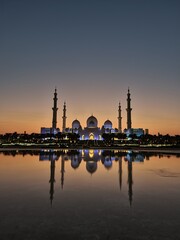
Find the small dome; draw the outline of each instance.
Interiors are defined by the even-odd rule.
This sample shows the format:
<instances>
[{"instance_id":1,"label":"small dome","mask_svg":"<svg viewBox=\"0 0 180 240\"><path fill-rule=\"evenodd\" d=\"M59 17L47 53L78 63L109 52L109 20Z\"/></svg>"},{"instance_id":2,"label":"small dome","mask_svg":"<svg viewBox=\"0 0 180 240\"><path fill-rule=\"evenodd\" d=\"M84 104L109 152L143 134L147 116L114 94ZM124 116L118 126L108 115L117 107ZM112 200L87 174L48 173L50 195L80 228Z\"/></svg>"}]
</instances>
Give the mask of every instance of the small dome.
<instances>
[{"instance_id":1,"label":"small dome","mask_svg":"<svg viewBox=\"0 0 180 240\"><path fill-rule=\"evenodd\" d=\"M79 159L74 158L76 159L72 159L71 162L72 169L73 168L75 169L79 167L80 163L78 160Z\"/></svg>"},{"instance_id":2,"label":"small dome","mask_svg":"<svg viewBox=\"0 0 180 240\"><path fill-rule=\"evenodd\" d=\"M97 117L94 117L93 115L91 116L87 119L87 127L90 128L94 128L98 126L98 122L96 118Z\"/></svg>"},{"instance_id":3,"label":"small dome","mask_svg":"<svg viewBox=\"0 0 180 240\"><path fill-rule=\"evenodd\" d=\"M112 160L108 157L106 157L104 162L104 166L108 169L110 169L112 166Z\"/></svg>"},{"instance_id":4,"label":"small dome","mask_svg":"<svg viewBox=\"0 0 180 240\"><path fill-rule=\"evenodd\" d=\"M72 124L72 128L74 129L78 129L80 127L80 123L77 119L73 121Z\"/></svg>"},{"instance_id":5,"label":"small dome","mask_svg":"<svg viewBox=\"0 0 180 240\"><path fill-rule=\"evenodd\" d=\"M104 128L106 129L107 128L112 129L112 122L110 120L106 120L104 123Z\"/></svg>"},{"instance_id":6,"label":"small dome","mask_svg":"<svg viewBox=\"0 0 180 240\"><path fill-rule=\"evenodd\" d=\"M86 164L86 168L89 173L93 174L97 169L97 162L87 161Z\"/></svg>"}]
</instances>

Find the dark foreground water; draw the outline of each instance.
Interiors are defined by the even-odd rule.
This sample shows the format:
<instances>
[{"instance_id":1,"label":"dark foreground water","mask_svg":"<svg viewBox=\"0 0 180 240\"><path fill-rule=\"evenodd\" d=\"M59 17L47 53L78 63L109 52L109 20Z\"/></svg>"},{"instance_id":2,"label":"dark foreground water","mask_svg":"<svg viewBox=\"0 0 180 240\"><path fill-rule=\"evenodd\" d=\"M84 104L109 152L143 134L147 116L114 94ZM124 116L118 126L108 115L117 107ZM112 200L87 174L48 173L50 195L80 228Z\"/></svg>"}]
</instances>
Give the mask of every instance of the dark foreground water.
<instances>
[{"instance_id":1,"label":"dark foreground water","mask_svg":"<svg viewBox=\"0 0 180 240\"><path fill-rule=\"evenodd\" d=\"M82 151L60 151L56 152L52 151L22 151L0 152L0 240L11 239L25 240L48 239L70 239L91 240L144 239L159 240L180 239L180 156L146 153L121 152L115 151L86 150Z\"/></svg>"}]
</instances>

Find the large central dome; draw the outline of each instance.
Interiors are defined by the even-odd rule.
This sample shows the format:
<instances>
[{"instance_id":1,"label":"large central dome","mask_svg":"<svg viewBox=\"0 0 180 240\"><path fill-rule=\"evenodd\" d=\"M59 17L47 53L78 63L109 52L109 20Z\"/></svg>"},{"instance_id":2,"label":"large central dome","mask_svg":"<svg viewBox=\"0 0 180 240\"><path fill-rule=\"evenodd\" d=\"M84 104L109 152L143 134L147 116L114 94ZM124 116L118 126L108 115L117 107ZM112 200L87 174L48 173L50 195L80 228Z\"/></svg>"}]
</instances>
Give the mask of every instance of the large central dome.
<instances>
[{"instance_id":1,"label":"large central dome","mask_svg":"<svg viewBox=\"0 0 180 240\"><path fill-rule=\"evenodd\" d=\"M98 126L98 122L96 118L97 117L94 117L93 115L91 116L87 119L87 127L90 128L96 128Z\"/></svg>"}]
</instances>

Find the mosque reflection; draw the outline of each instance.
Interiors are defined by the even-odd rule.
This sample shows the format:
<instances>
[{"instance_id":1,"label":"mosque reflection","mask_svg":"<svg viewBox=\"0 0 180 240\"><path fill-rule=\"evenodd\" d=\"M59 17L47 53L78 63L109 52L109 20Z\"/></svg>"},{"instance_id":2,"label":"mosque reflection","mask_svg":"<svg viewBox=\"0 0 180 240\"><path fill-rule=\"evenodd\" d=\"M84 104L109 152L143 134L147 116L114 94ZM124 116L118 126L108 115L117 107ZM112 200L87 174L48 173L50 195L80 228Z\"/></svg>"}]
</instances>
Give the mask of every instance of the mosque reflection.
<instances>
[{"instance_id":1,"label":"mosque reflection","mask_svg":"<svg viewBox=\"0 0 180 240\"><path fill-rule=\"evenodd\" d=\"M105 168L109 170L112 166L114 161L118 162L119 171L119 186L121 191L122 185L122 160L126 161L127 163L128 177L127 181L128 185L128 194L130 206L132 204L133 196L133 162L144 162L145 156L148 161L149 157L141 153L137 152L127 151L127 152L99 150L73 150L69 151L60 152L62 153L51 151L41 151L39 160L41 161L50 160L50 181L49 179L50 187L50 200L52 205L54 195L55 173L55 162L60 159L61 168L60 166L61 182L61 188L65 187L64 186L65 176L65 161L71 161L71 167L77 170L83 160L86 164L86 169L88 173L92 174L96 172L98 168L98 164L102 164Z\"/></svg>"},{"instance_id":2,"label":"mosque reflection","mask_svg":"<svg viewBox=\"0 0 180 240\"><path fill-rule=\"evenodd\" d=\"M35 150L19 149L12 150L6 150L0 151L0 154L13 156L20 155L27 156L25 155L35 156L33 155L39 156L39 161L50 161L50 176L49 180L50 188L49 192L50 196L50 201L52 205L55 191L55 172L56 162L59 161L60 163L60 172L59 170L61 184L61 188L64 189L65 177L65 172L66 162L71 162L70 166L74 169L78 169L83 161L85 164L87 173L91 174L95 174L101 166L99 165L103 165L107 170L111 170L114 163L118 164L118 171L119 187L121 191L122 185L123 166L127 167L127 190L128 194L129 204L132 205L133 197L133 166L135 162L143 162L146 160L150 160L151 157L157 157L161 158L165 156L169 158L171 155L175 155L178 159L180 157L180 153L163 153L143 151L112 150L86 149L80 150L46 149L42 150L34 149ZM123 165L123 160L127 164Z\"/></svg>"}]
</instances>

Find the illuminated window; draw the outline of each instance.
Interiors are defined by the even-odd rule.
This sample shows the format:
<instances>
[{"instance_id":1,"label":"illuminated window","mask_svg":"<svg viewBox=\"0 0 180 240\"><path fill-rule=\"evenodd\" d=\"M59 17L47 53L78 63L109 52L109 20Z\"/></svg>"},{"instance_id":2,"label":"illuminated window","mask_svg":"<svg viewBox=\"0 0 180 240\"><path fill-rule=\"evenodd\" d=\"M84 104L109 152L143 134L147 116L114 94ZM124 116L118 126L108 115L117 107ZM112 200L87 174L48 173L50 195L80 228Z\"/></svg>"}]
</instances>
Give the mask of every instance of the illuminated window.
<instances>
[{"instance_id":1,"label":"illuminated window","mask_svg":"<svg viewBox=\"0 0 180 240\"><path fill-rule=\"evenodd\" d=\"M82 150L82 157L84 157L84 150Z\"/></svg>"},{"instance_id":2,"label":"illuminated window","mask_svg":"<svg viewBox=\"0 0 180 240\"><path fill-rule=\"evenodd\" d=\"M90 133L89 138L90 140L94 140L94 134L92 133Z\"/></svg>"},{"instance_id":3,"label":"illuminated window","mask_svg":"<svg viewBox=\"0 0 180 240\"><path fill-rule=\"evenodd\" d=\"M94 150L89 150L89 157L92 158L94 157Z\"/></svg>"}]
</instances>

